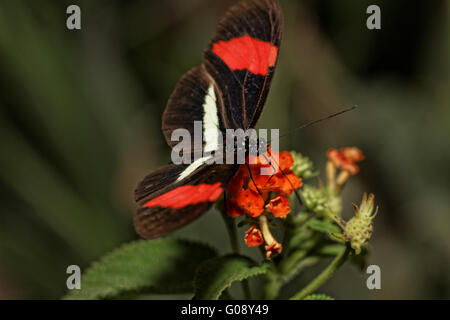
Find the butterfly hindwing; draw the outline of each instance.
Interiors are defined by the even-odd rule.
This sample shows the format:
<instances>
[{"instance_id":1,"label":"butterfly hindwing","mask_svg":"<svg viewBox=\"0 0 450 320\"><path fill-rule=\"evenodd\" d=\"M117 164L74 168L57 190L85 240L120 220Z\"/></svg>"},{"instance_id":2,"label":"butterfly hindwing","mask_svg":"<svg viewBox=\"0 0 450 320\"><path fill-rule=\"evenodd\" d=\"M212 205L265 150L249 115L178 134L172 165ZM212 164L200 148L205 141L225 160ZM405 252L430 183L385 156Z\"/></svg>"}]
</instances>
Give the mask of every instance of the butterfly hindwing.
<instances>
[{"instance_id":1,"label":"butterfly hindwing","mask_svg":"<svg viewBox=\"0 0 450 320\"><path fill-rule=\"evenodd\" d=\"M183 171L187 169L188 165L178 165L170 164L157 170L145 178L138 186L135 192L135 199L139 206L138 211L134 218L135 230L143 237L149 239L158 237L175 230L183 226L197 218L208 210L212 205L222 194L226 186L237 170L237 166L223 165L210 165L204 164L186 177L180 180L178 180Z\"/></svg>"}]
</instances>

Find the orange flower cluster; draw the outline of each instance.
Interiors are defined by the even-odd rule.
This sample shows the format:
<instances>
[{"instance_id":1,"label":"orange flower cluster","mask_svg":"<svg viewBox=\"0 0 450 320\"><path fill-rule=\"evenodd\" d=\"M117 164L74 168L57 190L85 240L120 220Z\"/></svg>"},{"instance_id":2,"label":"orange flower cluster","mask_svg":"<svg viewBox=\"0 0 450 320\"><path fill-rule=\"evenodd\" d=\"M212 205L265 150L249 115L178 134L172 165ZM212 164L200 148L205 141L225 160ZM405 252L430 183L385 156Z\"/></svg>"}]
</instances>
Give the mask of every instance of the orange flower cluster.
<instances>
[{"instance_id":1,"label":"orange flower cluster","mask_svg":"<svg viewBox=\"0 0 450 320\"><path fill-rule=\"evenodd\" d=\"M273 153L269 147L267 153L256 158L255 164L250 164L248 169L246 165L241 165L240 169L229 185L227 190L229 195L227 199L227 214L233 218L247 214L251 217L255 218L259 217L262 218L261 214L265 211L271 212L276 218L285 218L290 211L290 203L287 196L302 186L302 182L301 178L297 177L291 169L294 163L292 156L289 152L284 152L277 154ZM263 233L256 225L252 225L247 231L245 237L246 242L249 247L262 245L264 241L267 243L266 250L268 259L274 253L280 253L283 247L273 238L268 229ZM261 175L261 169L271 167L277 170L271 175ZM278 163L273 161L278 154ZM264 225L267 225L267 219L264 219ZM266 159L274 162L269 163Z\"/></svg>"},{"instance_id":2,"label":"orange flower cluster","mask_svg":"<svg viewBox=\"0 0 450 320\"><path fill-rule=\"evenodd\" d=\"M289 152L283 152L278 155L279 159L279 164L271 164L263 160L265 156L259 156L255 164L250 164L251 176L247 166L241 165L240 169L227 188L229 195L227 199L227 214L231 217L241 216L245 214L255 218L261 215L265 210L269 211L276 217L281 218L285 218L290 211L290 203L286 196L302 186L302 180L293 173L291 169L293 165L293 158ZM261 167L272 167L277 168L277 172L272 175L261 175ZM270 156L270 148L268 153Z\"/></svg>"},{"instance_id":3,"label":"orange flower cluster","mask_svg":"<svg viewBox=\"0 0 450 320\"><path fill-rule=\"evenodd\" d=\"M336 168L340 168L341 170L346 171L353 175L357 174L359 171L359 167L354 163L364 161L364 156L361 150L356 147L346 147L339 150L333 148L328 150L327 155L329 159L334 165Z\"/></svg>"}]
</instances>

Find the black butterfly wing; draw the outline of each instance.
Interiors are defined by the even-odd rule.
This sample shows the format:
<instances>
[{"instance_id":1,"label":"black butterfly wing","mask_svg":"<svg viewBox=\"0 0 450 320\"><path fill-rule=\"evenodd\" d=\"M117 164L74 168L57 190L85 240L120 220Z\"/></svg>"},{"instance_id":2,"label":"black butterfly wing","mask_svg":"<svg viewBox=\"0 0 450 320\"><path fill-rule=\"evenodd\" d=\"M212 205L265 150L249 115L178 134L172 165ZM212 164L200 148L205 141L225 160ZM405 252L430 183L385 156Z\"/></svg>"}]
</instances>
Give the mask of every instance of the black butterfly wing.
<instances>
[{"instance_id":1,"label":"black butterfly wing","mask_svg":"<svg viewBox=\"0 0 450 320\"><path fill-rule=\"evenodd\" d=\"M203 157L203 151L215 151L221 148L221 138L220 133L227 126L223 122L223 104L217 99L218 90L214 80L207 72L203 65L192 69L181 78L169 100L163 116L162 130L169 145L173 147L180 142L171 138L180 129L186 130L190 133L192 146L189 152L193 161L200 151L202 155L190 164L170 164L159 169L145 178L139 185L135 192L136 198L139 208L134 220L136 231L144 238L155 238L180 228L198 217L208 210L221 194L237 170L237 166L212 164L206 163L209 158ZM193 142L195 134L201 134L203 138L198 149ZM200 129L194 125L194 121L201 121Z\"/></svg>"},{"instance_id":2,"label":"black butterfly wing","mask_svg":"<svg viewBox=\"0 0 450 320\"><path fill-rule=\"evenodd\" d=\"M209 116L205 119L208 102L214 101L213 110L208 109L217 116L216 127L223 133L226 128L236 129L240 128L247 129L255 126L264 106L274 73L282 37L282 20L281 11L277 0L244 0L229 9L225 16L219 24L216 32L204 54L204 63L188 72L180 79L168 101L162 120L162 129L167 142L172 147L179 142L171 140L173 131L179 128L186 128L194 137L194 121L203 121L204 126L208 124L212 127L214 123L208 123Z\"/></svg>"},{"instance_id":3,"label":"black butterfly wing","mask_svg":"<svg viewBox=\"0 0 450 320\"><path fill-rule=\"evenodd\" d=\"M219 96L219 90L214 80L205 69L204 65L200 65L187 72L179 81L169 99L162 118L162 131L169 146L174 147L180 141L174 140L172 136L175 130L182 128L188 130L192 138L196 134L194 125L196 121L202 123L199 133L203 135L206 144L208 138L211 144L216 141L212 139L218 139L217 134L218 131L224 131L229 125L225 118L226 113L222 101L216 98ZM203 150L195 150L192 143L192 153Z\"/></svg>"},{"instance_id":4,"label":"black butterfly wing","mask_svg":"<svg viewBox=\"0 0 450 320\"><path fill-rule=\"evenodd\" d=\"M178 229L197 218L209 209L213 204L222 194L224 189L235 174L239 166L232 165L204 164L196 171L182 179L177 181L180 176L189 165L178 165L171 164L162 167L149 175L140 183L135 191L135 199L139 206L138 211L134 218L134 223L137 233L143 237L149 239L155 238L161 236Z\"/></svg>"},{"instance_id":5,"label":"black butterfly wing","mask_svg":"<svg viewBox=\"0 0 450 320\"><path fill-rule=\"evenodd\" d=\"M249 0L239 2L228 11L218 26L217 31L204 55L205 59L204 63L207 71L214 78L221 95L220 99L223 103L226 113L225 117L231 122L230 127L247 129L255 127L256 123L260 116L269 91L279 53L282 35L282 20L281 11L277 0Z\"/></svg>"}]
</instances>

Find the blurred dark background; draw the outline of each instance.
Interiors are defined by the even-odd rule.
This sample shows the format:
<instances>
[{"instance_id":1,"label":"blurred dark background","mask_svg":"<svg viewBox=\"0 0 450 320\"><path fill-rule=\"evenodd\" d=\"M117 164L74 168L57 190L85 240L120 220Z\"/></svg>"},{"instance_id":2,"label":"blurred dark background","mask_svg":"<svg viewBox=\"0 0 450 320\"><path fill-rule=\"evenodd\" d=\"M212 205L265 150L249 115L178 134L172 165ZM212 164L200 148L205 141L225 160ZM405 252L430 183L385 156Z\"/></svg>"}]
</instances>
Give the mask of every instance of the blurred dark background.
<instances>
[{"instance_id":1,"label":"blurred dark background","mask_svg":"<svg viewBox=\"0 0 450 320\"><path fill-rule=\"evenodd\" d=\"M226 9L236 1L189 0L151 1L146 0L50 1L0 0L0 203L0 298L59 298L65 291L66 267L72 263L84 267L119 244L137 238L130 222L135 209L132 193L136 184L144 175L170 160L170 152L161 135L160 120L166 101L179 77L192 67L202 62L202 53ZM367 154L360 175L351 180L345 191L346 216L351 215L351 202L358 202L365 191L374 192L381 211L376 219L369 262L381 266L382 290L369 291L365 286L367 275L348 264L321 291L338 298L371 299L415 299L450 298L450 168L450 29L448 1L280 0L285 20L284 37L275 79L259 127L279 128L283 133L302 123L322 117L346 107L357 105L356 111L295 133L281 141L282 149L297 150L313 159L319 169L323 168L327 148L357 145ZM226 232L218 213L214 210L176 234L210 242L224 251L229 250ZM66 7L78 3L82 12L82 30L69 32L66 27ZM366 29L366 9L371 3L381 6L382 30ZM288 287L283 294L287 296L296 289ZM299 282L307 282L307 274Z\"/></svg>"}]
</instances>

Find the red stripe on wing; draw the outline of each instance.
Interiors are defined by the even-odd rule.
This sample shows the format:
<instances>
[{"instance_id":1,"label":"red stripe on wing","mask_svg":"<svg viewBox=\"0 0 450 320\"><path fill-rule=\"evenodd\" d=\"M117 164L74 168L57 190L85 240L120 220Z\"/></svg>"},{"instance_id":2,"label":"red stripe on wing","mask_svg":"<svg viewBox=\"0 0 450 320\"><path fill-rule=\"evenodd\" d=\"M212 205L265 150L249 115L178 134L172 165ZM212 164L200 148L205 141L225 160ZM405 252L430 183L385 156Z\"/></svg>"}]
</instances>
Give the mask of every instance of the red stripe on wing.
<instances>
[{"instance_id":1,"label":"red stripe on wing","mask_svg":"<svg viewBox=\"0 0 450 320\"><path fill-rule=\"evenodd\" d=\"M247 35L236 38L234 38L228 41L220 41L213 44L212 51L224 61L231 70L241 70L246 69L255 74L266 75L269 67L275 66L278 53L278 48L270 43L268 42L253 38Z\"/></svg>"},{"instance_id":2,"label":"red stripe on wing","mask_svg":"<svg viewBox=\"0 0 450 320\"><path fill-rule=\"evenodd\" d=\"M221 186L221 182L218 182L214 184L184 185L176 188L149 201L142 206L147 207L154 207L158 206L168 208L179 209L187 206L204 202L215 202L219 198L223 191Z\"/></svg>"}]
</instances>

